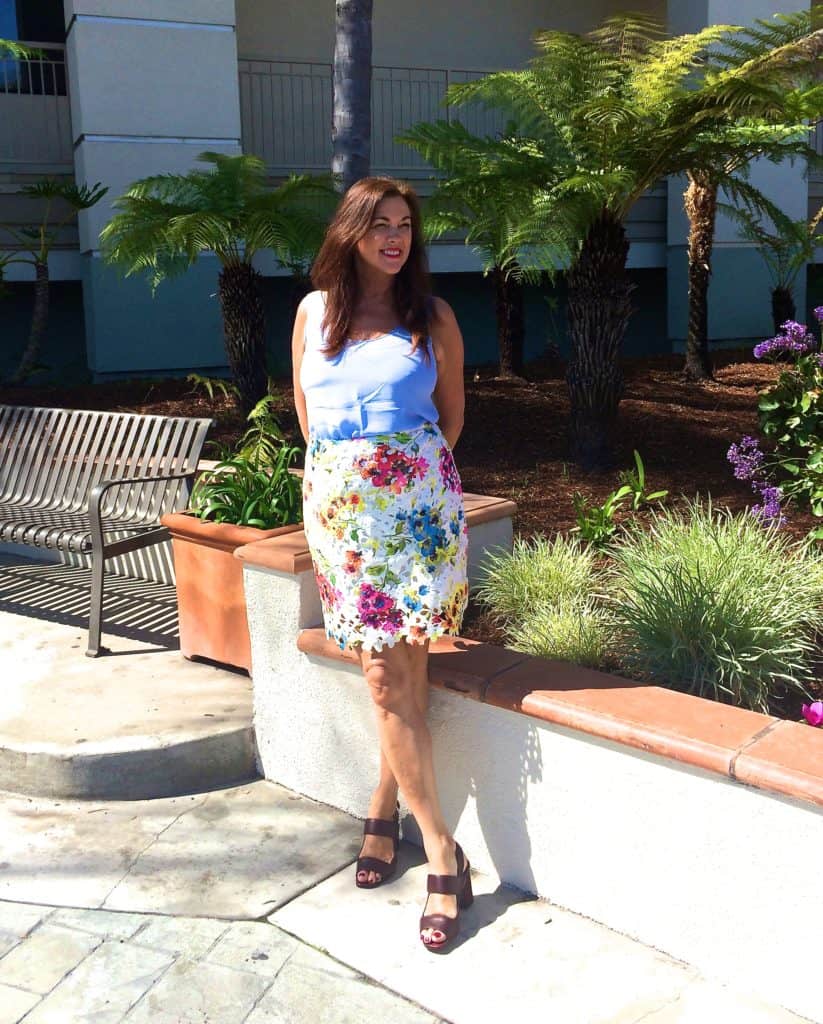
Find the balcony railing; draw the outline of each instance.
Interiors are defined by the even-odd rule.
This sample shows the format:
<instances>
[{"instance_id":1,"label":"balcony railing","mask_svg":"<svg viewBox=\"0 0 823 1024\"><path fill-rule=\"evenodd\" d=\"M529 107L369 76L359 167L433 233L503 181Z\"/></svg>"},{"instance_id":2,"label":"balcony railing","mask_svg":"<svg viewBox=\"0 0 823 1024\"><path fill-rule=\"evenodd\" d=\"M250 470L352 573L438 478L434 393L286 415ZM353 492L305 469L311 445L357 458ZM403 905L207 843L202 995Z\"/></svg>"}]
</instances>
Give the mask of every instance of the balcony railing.
<instances>
[{"instance_id":1,"label":"balcony railing","mask_svg":"<svg viewBox=\"0 0 823 1024\"><path fill-rule=\"evenodd\" d=\"M261 156L274 176L299 171L327 171L331 161L332 92L332 65L325 63L305 63L240 59L239 70L243 151ZM431 173L426 163L410 148L395 143L394 138L416 122L440 119L461 121L475 134L493 134L503 127L504 120L498 112L485 110L479 105L457 108L443 107L441 103L450 84L480 78L484 72L448 69L374 67L372 81L372 168L377 172L425 176Z\"/></svg>"},{"instance_id":2,"label":"balcony railing","mask_svg":"<svg viewBox=\"0 0 823 1024\"><path fill-rule=\"evenodd\" d=\"M0 172L43 173L71 173L73 169L72 142L64 44L22 41L22 45L37 52L25 59L0 58Z\"/></svg>"}]
</instances>

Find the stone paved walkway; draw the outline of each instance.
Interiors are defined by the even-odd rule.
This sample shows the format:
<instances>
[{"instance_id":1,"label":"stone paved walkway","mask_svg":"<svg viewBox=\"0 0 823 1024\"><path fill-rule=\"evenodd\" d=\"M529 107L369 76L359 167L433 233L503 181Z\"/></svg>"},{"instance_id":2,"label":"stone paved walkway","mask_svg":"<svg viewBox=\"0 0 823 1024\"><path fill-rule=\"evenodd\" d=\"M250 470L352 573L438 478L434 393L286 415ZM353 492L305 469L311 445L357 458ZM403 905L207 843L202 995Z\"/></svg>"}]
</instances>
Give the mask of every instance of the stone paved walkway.
<instances>
[{"instance_id":1,"label":"stone paved walkway","mask_svg":"<svg viewBox=\"0 0 823 1024\"><path fill-rule=\"evenodd\" d=\"M144 1024L304 1024L344 1024L367 1021L401 1024L433 1024L438 1018L269 923L82 910L0 902L0 1024L75 1024L79 1022Z\"/></svg>"}]
</instances>

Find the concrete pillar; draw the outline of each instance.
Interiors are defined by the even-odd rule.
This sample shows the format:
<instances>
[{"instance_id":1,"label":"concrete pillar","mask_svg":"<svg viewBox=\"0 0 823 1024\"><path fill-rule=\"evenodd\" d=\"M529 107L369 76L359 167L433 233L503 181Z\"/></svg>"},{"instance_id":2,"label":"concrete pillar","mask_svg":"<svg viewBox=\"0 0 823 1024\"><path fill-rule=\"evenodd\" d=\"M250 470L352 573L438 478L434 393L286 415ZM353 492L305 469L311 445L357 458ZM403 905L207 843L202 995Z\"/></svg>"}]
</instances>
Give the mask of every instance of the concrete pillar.
<instances>
[{"instance_id":1,"label":"concrete pillar","mask_svg":"<svg viewBox=\"0 0 823 1024\"><path fill-rule=\"evenodd\" d=\"M153 299L146 279L133 277L125 280L99 259L99 232L112 216L112 203L134 180L158 173L185 173L197 164L196 156L205 150L240 153L240 120L234 0L177 0L172 6L159 0L65 0L75 172L78 183L103 183L110 191L98 205L78 217L89 367L95 376L150 370L171 370L225 365L220 314L216 295L218 263L214 257L203 257L182 277L162 284Z\"/></svg>"},{"instance_id":2,"label":"concrete pillar","mask_svg":"<svg viewBox=\"0 0 823 1024\"><path fill-rule=\"evenodd\" d=\"M771 278L762 258L750 243L741 238L733 222L721 212L716 225L709 300L709 337L712 342L727 346L754 343L773 334L771 311ZM683 351L687 332L687 255L688 221L683 208L683 195L687 179L679 176L669 179L667 228L668 314L668 331L674 351ZM756 19L768 19L775 13L809 9L807 0L749 0L744 4L731 0L668 0L668 29L673 34L692 32L711 24L751 24ZM752 166L751 181L795 220L806 216L808 207L808 186L800 163L775 165L759 159ZM794 288L798 317L802 318L806 303L806 275L801 271Z\"/></svg>"}]
</instances>

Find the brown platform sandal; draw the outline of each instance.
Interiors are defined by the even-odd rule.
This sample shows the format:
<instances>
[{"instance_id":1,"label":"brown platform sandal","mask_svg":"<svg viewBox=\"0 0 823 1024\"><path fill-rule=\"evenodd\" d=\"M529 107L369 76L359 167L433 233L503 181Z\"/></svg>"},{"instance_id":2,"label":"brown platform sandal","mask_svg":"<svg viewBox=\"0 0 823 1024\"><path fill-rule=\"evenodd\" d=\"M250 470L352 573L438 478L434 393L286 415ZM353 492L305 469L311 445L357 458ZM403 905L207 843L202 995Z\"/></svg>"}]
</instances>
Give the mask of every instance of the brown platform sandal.
<instances>
[{"instance_id":1,"label":"brown platform sandal","mask_svg":"<svg viewBox=\"0 0 823 1024\"><path fill-rule=\"evenodd\" d=\"M419 927L422 941L427 949L433 952L443 952L460 934L460 910L470 907L474 901L470 873L470 865L466 860L460 845L456 843L455 850L457 861L457 875L441 875L429 874L427 880L427 892L456 896L458 912L454 918L443 914L430 914L421 916ZM426 939L421 933L426 929L437 930L446 937L441 941L437 942Z\"/></svg>"},{"instance_id":2,"label":"brown platform sandal","mask_svg":"<svg viewBox=\"0 0 823 1024\"><path fill-rule=\"evenodd\" d=\"M359 857L356 863L355 881L358 888L367 889L373 889L387 881L394 875L397 865L397 853L399 846L399 802L392 819L367 818L364 823L364 835L374 835L392 838L394 853L391 861L387 862L374 857ZM361 872L367 873L370 871L380 875L380 879L372 882L362 881L358 877Z\"/></svg>"}]
</instances>

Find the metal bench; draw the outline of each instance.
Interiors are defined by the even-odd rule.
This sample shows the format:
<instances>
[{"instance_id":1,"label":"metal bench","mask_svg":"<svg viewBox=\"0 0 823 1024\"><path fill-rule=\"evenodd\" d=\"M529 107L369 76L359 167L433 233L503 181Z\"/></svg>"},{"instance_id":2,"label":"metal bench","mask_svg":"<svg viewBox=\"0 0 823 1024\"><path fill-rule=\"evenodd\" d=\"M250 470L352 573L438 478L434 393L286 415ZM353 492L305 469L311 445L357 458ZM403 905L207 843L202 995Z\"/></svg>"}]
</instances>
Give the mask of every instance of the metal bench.
<instances>
[{"instance_id":1,"label":"metal bench","mask_svg":"<svg viewBox=\"0 0 823 1024\"><path fill-rule=\"evenodd\" d=\"M159 522L160 515L185 508L203 444L212 420L204 419L0 405L0 541L78 554L90 554L92 570L88 654L94 658L100 651L105 560L167 540L169 533Z\"/></svg>"}]
</instances>

